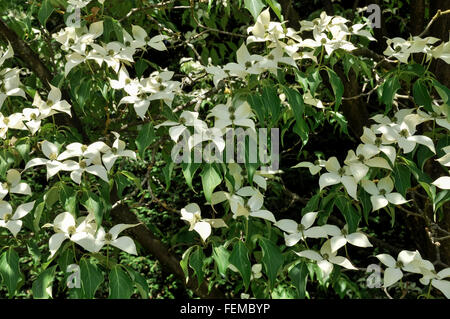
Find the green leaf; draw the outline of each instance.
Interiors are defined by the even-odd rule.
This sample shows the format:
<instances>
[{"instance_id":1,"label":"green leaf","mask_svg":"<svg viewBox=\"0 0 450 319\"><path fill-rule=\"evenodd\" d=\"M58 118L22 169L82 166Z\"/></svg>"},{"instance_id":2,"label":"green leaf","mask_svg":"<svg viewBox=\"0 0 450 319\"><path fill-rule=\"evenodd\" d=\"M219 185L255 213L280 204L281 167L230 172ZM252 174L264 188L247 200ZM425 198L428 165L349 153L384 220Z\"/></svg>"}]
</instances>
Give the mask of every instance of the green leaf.
<instances>
[{"instance_id":1,"label":"green leaf","mask_svg":"<svg viewBox=\"0 0 450 319\"><path fill-rule=\"evenodd\" d=\"M296 122L294 129L294 132L299 135L302 140L302 144L305 145L309 138L309 128L303 116L305 110L305 106L303 98L301 94L297 91L293 89L287 87L283 87L285 93L294 115Z\"/></svg>"},{"instance_id":2,"label":"green leaf","mask_svg":"<svg viewBox=\"0 0 450 319\"><path fill-rule=\"evenodd\" d=\"M92 264L88 259L82 258L80 261L80 269L81 287L84 297L88 299L93 299L96 291L104 279L103 273L98 269L96 265Z\"/></svg>"},{"instance_id":3,"label":"green leaf","mask_svg":"<svg viewBox=\"0 0 450 319\"><path fill-rule=\"evenodd\" d=\"M333 91L335 95L335 110L337 110L341 103L343 94L344 92L344 87L342 82L340 78L333 70L329 69L327 69L328 74Z\"/></svg>"},{"instance_id":4,"label":"green leaf","mask_svg":"<svg viewBox=\"0 0 450 319\"><path fill-rule=\"evenodd\" d=\"M33 227L36 233L39 232L40 228L39 224L45 206L45 202L42 202L38 204L34 210L34 214Z\"/></svg>"},{"instance_id":5,"label":"green leaf","mask_svg":"<svg viewBox=\"0 0 450 319\"><path fill-rule=\"evenodd\" d=\"M46 270L40 273L36 280L33 282L32 286L33 298L36 299L47 299L52 298L52 284L54 279L56 267L58 267L56 265L46 269Z\"/></svg>"},{"instance_id":6,"label":"green leaf","mask_svg":"<svg viewBox=\"0 0 450 319\"><path fill-rule=\"evenodd\" d=\"M253 17L256 22L257 18L262 10L265 6L262 0L244 0L244 4L245 8L249 10Z\"/></svg>"},{"instance_id":7,"label":"green leaf","mask_svg":"<svg viewBox=\"0 0 450 319\"><path fill-rule=\"evenodd\" d=\"M11 248L3 253L0 259L0 273L4 283L5 283L8 290L8 294L11 299L14 296L19 282L21 277L19 263L19 257L17 253Z\"/></svg>"},{"instance_id":8,"label":"green leaf","mask_svg":"<svg viewBox=\"0 0 450 319\"><path fill-rule=\"evenodd\" d=\"M204 276L203 265L205 257L205 256L201 247L197 247L197 248L191 255L189 259L189 265L194 271L198 279L198 280L199 286L203 280Z\"/></svg>"},{"instance_id":9,"label":"green leaf","mask_svg":"<svg viewBox=\"0 0 450 319\"><path fill-rule=\"evenodd\" d=\"M308 271L306 263L302 262L300 262L292 268L289 272L289 277L293 282L294 286L296 287L299 299L305 299L306 286L308 274Z\"/></svg>"},{"instance_id":10,"label":"green leaf","mask_svg":"<svg viewBox=\"0 0 450 319\"><path fill-rule=\"evenodd\" d=\"M407 189L411 187L411 173L407 166L403 164L399 163L397 163L394 167L393 172L395 188L403 197L407 197L406 196Z\"/></svg>"},{"instance_id":11,"label":"green leaf","mask_svg":"<svg viewBox=\"0 0 450 319\"><path fill-rule=\"evenodd\" d=\"M282 9L280 4L275 0L266 0L266 2L271 8L277 16L280 21L283 21L283 17L281 15L281 11Z\"/></svg>"},{"instance_id":12,"label":"green leaf","mask_svg":"<svg viewBox=\"0 0 450 319\"><path fill-rule=\"evenodd\" d=\"M365 223L368 224L368 220L369 214L373 208L370 200L370 196L367 192L363 191L360 194L360 198L362 205L362 214L364 218Z\"/></svg>"},{"instance_id":13,"label":"green leaf","mask_svg":"<svg viewBox=\"0 0 450 319\"><path fill-rule=\"evenodd\" d=\"M426 174L424 172L417 168L416 164L412 161L404 157L399 156L399 160L400 159L404 162L406 166L410 171L414 177L418 182L422 182L430 184L432 183L432 179Z\"/></svg>"},{"instance_id":14,"label":"green leaf","mask_svg":"<svg viewBox=\"0 0 450 319\"><path fill-rule=\"evenodd\" d=\"M182 269L185 276L186 281L186 285L189 279L189 273L188 268L189 258L192 251L195 247L196 246L191 246L183 253L182 258L180 262L180 265Z\"/></svg>"},{"instance_id":15,"label":"green leaf","mask_svg":"<svg viewBox=\"0 0 450 319\"><path fill-rule=\"evenodd\" d=\"M138 59L135 65L136 73L137 77L139 77L140 78L148 67L149 67L149 63L144 59L140 58L142 59Z\"/></svg>"},{"instance_id":16,"label":"green leaf","mask_svg":"<svg viewBox=\"0 0 450 319\"><path fill-rule=\"evenodd\" d=\"M81 201L81 204L87 209L89 213L92 213L95 217L95 218L97 225L101 225L103 218L103 214L104 210L99 197L95 194L89 191L85 192L83 197Z\"/></svg>"},{"instance_id":17,"label":"green leaf","mask_svg":"<svg viewBox=\"0 0 450 319\"><path fill-rule=\"evenodd\" d=\"M382 92L381 100L387 107L386 111L389 111L392 107L393 100L396 92L401 86L397 77L396 76L392 76L384 82L381 88Z\"/></svg>"},{"instance_id":18,"label":"green leaf","mask_svg":"<svg viewBox=\"0 0 450 319\"><path fill-rule=\"evenodd\" d=\"M226 277L226 272L228 268L229 262L230 253L229 252L224 246L213 247L213 252L212 256L216 263L218 267L219 273L224 277Z\"/></svg>"},{"instance_id":19,"label":"green leaf","mask_svg":"<svg viewBox=\"0 0 450 319\"><path fill-rule=\"evenodd\" d=\"M432 105L431 106L432 99L429 94L427 88L419 78L414 84L413 87L413 96L416 104L420 106L424 106L425 109L429 112L433 112Z\"/></svg>"},{"instance_id":20,"label":"green leaf","mask_svg":"<svg viewBox=\"0 0 450 319\"><path fill-rule=\"evenodd\" d=\"M203 169L200 175L201 175L202 184L205 197L208 202L211 202L211 197L212 193L217 186L221 183L222 179L222 177L218 170L214 164L206 164Z\"/></svg>"},{"instance_id":21,"label":"green leaf","mask_svg":"<svg viewBox=\"0 0 450 319\"><path fill-rule=\"evenodd\" d=\"M122 269L120 265L115 265L111 270L109 274L109 299L129 299L133 292L133 284L128 274Z\"/></svg>"},{"instance_id":22,"label":"green leaf","mask_svg":"<svg viewBox=\"0 0 450 319\"><path fill-rule=\"evenodd\" d=\"M138 136L135 142L137 147L140 158L143 159L144 157L144 152L151 143L155 140L155 136L154 129L152 123L148 123L144 125L143 125L139 132Z\"/></svg>"},{"instance_id":23,"label":"green leaf","mask_svg":"<svg viewBox=\"0 0 450 319\"><path fill-rule=\"evenodd\" d=\"M53 13L54 9L49 0L44 0L38 12L38 19L43 26L45 27L47 21L51 14Z\"/></svg>"},{"instance_id":24,"label":"green leaf","mask_svg":"<svg viewBox=\"0 0 450 319\"><path fill-rule=\"evenodd\" d=\"M246 292L250 284L251 271L251 265L248 254L248 250L246 246L242 241L238 241L234 246L231 254L229 260L230 264L234 265L238 269L243 279Z\"/></svg>"},{"instance_id":25,"label":"green leaf","mask_svg":"<svg viewBox=\"0 0 450 319\"><path fill-rule=\"evenodd\" d=\"M259 244L262 249L262 264L264 265L265 271L269 279L271 289L275 288L274 287L278 272L281 268L283 264L284 260L283 256L278 246L273 243L272 241L265 238L259 238Z\"/></svg>"},{"instance_id":26,"label":"green leaf","mask_svg":"<svg viewBox=\"0 0 450 319\"><path fill-rule=\"evenodd\" d=\"M443 100L445 104L449 104L448 103L450 99L450 89L443 85L439 82L437 80L433 79L432 81L434 87L440 96Z\"/></svg>"},{"instance_id":27,"label":"green leaf","mask_svg":"<svg viewBox=\"0 0 450 319\"><path fill-rule=\"evenodd\" d=\"M130 267L126 266L125 267L126 269L131 278L134 282L140 294L143 299L148 299L149 297L148 293L149 289L148 284L146 280L141 274Z\"/></svg>"},{"instance_id":28,"label":"green leaf","mask_svg":"<svg viewBox=\"0 0 450 319\"><path fill-rule=\"evenodd\" d=\"M353 206L351 201L352 200L347 197L343 195L338 195L335 199L335 203L336 205L343 215L348 225L348 232L351 233L355 232L359 223L361 217L358 213L358 212Z\"/></svg>"},{"instance_id":29,"label":"green leaf","mask_svg":"<svg viewBox=\"0 0 450 319\"><path fill-rule=\"evenodd\" d=\"M185 178L186 182L189 187L190 188L195 191L193 188L192 183L195 173L201 165L200 163L188 162L190 163L183 163L181 164L182 168L182 171Z\"/></svg>"}]
</instances>

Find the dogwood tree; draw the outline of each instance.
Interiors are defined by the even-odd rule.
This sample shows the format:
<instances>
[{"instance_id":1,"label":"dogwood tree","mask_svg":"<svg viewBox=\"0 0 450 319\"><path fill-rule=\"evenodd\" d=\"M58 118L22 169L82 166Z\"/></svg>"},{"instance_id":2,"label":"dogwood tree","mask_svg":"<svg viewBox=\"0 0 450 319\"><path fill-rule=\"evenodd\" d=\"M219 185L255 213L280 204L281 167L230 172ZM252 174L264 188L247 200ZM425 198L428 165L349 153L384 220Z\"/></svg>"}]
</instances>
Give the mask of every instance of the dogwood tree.
<instances>
[{"instance_id":1,"label":"dogwood tree","mask_svg":"<svg viewBox=\"0 0 450 319\"><path fill-rule=\"evenodd\" d=\"M428 10L428 22L394 34L371 22L363 3L349 12L343 3L326 1L326 10L302 5L303 17L298 16L294 2L269 0L231 0L213 1L26 0L1 2L0 24L0 295L6 297L61 298L149 298L148 276L137 265L147 259L159 260L164 270L175 275L191 297L319 298L324 297L450 298L449 165L450 91L445 73L450 62L449 34L436 34L434 26L449 18L446 6ZM374 289L365 282L369 264L382 265L382 285ZM70 273L79 270L79 283L71 281Z\"/></svg>"}]
</instances>

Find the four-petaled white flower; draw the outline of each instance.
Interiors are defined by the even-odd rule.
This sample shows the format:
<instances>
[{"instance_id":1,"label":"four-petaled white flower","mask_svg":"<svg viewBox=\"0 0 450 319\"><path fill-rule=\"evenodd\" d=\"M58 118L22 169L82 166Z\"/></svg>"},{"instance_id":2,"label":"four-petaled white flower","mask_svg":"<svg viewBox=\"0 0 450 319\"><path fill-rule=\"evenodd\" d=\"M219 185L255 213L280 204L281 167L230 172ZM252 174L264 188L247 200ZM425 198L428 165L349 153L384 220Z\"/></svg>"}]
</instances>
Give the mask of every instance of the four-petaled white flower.
<instances>
[{"instance_id":1,"label":"four-petaled white flower","mask_svg":"<svg viewBox=\"0 0 450 319\"><path fill-rule=\"evenodd\" d=\"M13 193L17 194L30 195L32 194L30 186L27 183L21 182L21 174L15 169L11 169L7 171L7 173L6 182L2 183L0 183L0 200L4 198L8 193Z\"/></svg>"},{"instance_id":2,"label":"four-petaled white flower","mask_svg":"<svg viewBox=\"0 0 450 319\"><path fill-rule=\"evenodd\" d=\"M373 207L373 211L380 209L386 206L390 203L396 205L400 205L406 203L407 201L400 193L392 192L394 188L394 184L391 178L389 176L379 179L377 185L373 181L367 180L362 180L361 184L365 191L366 191L371 195L370 199Z\"/></svg>"},{"instance_id":3,"label":"four-petaled white flower","mask_svg":"<svg viewBox=\"0 0 450 319\"><path fill-rule=\"evenodd\" d=\"M357 199L356 193L357 189L357 183L354 177L352 176L348 166L341 167L336 157L331 157L326 161L325 167L328 172L321 175L319 180L320 190L321 190L325 187L341 183L343 184L348 194L355 199Z\"/></svg>"},{"instance_id":4,"label":"four-petaled white flower","mask_svg":"<svg viewBox=\"0 0 450 319\"><path fill-rule=\"evenodd\" d=\"M23 223L20 219L24 217L33 209L35 201L19 205L16 209L15 213L13 215L12 212L13 210L11 205L7 202L2 200L0 202L0 226L8 229L13 235L15 237L21 228Z\"/></svg>"},{"instance_id":5,"label":"four-petaled white flower","mask_svg":"<svg viewBox=\"0 0 450 319\"><path fill-rule=\"evenodd\" d=\"M352 245L364 248L371 247L373 246L369 241L366 235L361 232L357 231L349 234L348 231L348 226L347 224L341 229L334 225L325 224L321 227L326 231L327 235L333 236L330 239L330 247L332 252L336 252L340 248L344 246L348 243L352 244Z\"/></svg>"},{"instance_id":6,"label":"four-petaled white flower","mask_svg":"<svg viewBox=\"0 0 450 319\"><path fill-rule=\"evenodd\" d=\"M111 245L120 249L130 254L137 255L136 247L134 242L131 238L127 236L123 236L119 237L119 234L126 229L140 225L138 224L117 224L110 229L107 233L104 228L100 226L96 234L95 239L95 251L99 251L103 246L107 245Z\"/></svg>"},{"instance_id":7,"label":"four-petaled white flower","mask_svg":"<svg viewBox=\"0 0 450 319\"><path fill-rule=\"evenodd\" d=\"M108 149L102 157L102 160L108 172L110 171L116 160L120 157L128 157L134 160L136 160L136 154L134 151L128 150L125 149L126 145L126 143L118 138L121 136L115 132L111 132L115 135L116 139L113 144L113 145L110 149L108 146Z\"/></svg>"},{"instance_id":8,"label":"four-petaled white flower","mask_svg":"<svg viewBox=\"0 0 450 319\"><path fill-rule=\"evenodd\" d=\"M181 219L186 221L190 224L189 231L195 230L201 237L205 241L211 235L212 227L217 228L224 227L228 227L222 219L202 219L201 214L201 210L197 203L191 203L181 209Z\"/></svg>"},{"instance_id":9,"label":"four-petaled white flower","mask_svg":"<svg viewBox=\"0 0 450 319\"><path fill-rule=\"evenodd\" d=\"M284 236L286 244L286 246L290 247L296 244L301 240L306 240L306 238L327 238L327 233L321 226L317 226L311 227L316 219L318 212L309 212L304 215L301 220L301 223L299 224L293 220L289 219L282 219L273 224L285 232Z\"/></svg>"},{"instance_id":10,"label":"four-petaled white flower","mask_svg":"<svg viewBox=\"0 0 450 319\"><path fill-rule=\"evenodd\" d=\"M358 270L351 263L348 259L342 256L337 256L337 252L332 252L331 247L330 240L327 240L322 246L320 250L320 255L318 252L311 250L304 250L300 252L295 252L298 256L307 258L308 259L316 261L318 266L322 270L323 278L328 278L334 268L333 264L339 265L345 268L353 270Z\"/></svg>"},{"instance_id":11,"label":"four-petaled white flower","mask_svg":"<svg viewBox=\"0 0 450 319\"><path fill-rule=\"evenodd\" d=\"M423 261L418 251L411 251L403 250L398 254L397 261L391 256L387 254L380 254L376 256L382 263L388 267L384 271L384 287L388 287L394 284L402 278L403 274L402 270L407 272L420 273L420 267Z\"/></svg>"},{"instance_id":12,"label":"four-petaled white flower","mask_svg":"<svg viewBox=\"0 0 450 319\"><path fill-rule=\"evenodd\" d=\"M64 241L67 239L79 245L91 253L96 251L95 239L92 226L87 221L91 216L89 215L85 218L77 221L71 213L67 212L64 212L56 216L52 224L46 224L42 227L53 227L55 233L50 237L49 244L50 255L49 259L53 257Z\"/></svg>"}]
</instances>

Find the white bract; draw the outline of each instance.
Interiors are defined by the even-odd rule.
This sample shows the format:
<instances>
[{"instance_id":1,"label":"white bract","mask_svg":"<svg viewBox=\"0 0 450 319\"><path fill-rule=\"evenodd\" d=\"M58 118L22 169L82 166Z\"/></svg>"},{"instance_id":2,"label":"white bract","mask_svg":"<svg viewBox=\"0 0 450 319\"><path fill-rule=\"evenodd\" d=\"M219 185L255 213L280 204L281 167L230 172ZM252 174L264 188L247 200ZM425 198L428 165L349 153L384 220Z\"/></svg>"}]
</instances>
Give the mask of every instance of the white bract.
<instances>
[{"instance_id":1,"label":"white bract","mask_svg":"<svg viewBox=\"0 0 450 319\"><path fill-rule=\"evenodd\" d=\"M327 238L327 233L322 226L316 226L312 227L317 216L318 212L309 212L304 215L301 220L301 223L299 224L293 220L289 219L282 219L273 224L288 234L284 234L286 246L290 247L296 244L301 240L306 240L306 238Z\"/></svg>"},{"instance_id":2,"label":"white bract","mask_svg":"<svg viewBox=\"0 0 450 319\"><path fill-rule=\"evenodd\" d=\"M77 222L74 216L68 212L64 212L56 216L52 224L46 224L42 227L52 227L55 233L50 237L49 244L50 255L49 259L53 257L65 240L67 239L79 245L90 252L96 252L96 246L94 234L90 221L93 217L89 215L85 218L80 220Z\"/></svg>"},{"instance_id":3,"label":"white bract","mask_svg":"<svg viewBox=\"0 0 450 319\"><path fill-rule=\"evenodd\" d=\"M336 157L332 157L326 161L325 167L328 172L321 175L319 180L320 190L328 186L342 183L346 190L349 195L355 199L357 199L356 193L357 189L357 182L351 173L348 166L341 167Z\"/></svg>"},{"instance_id":4,"label":"white bract","mask_svg":"<svg viewBox=\"0 0 450 319\"><path fill-rule=\"evenodd\" d=\"M347 258L341 256L337 256L337 252L332 252L331 247L330 240L327 240L322 246L319 253L315 251L311 250L304 250L300 252L295 252L298 256L306 258L317 262L317 264L322 271L323 277L324 279L328 278L334 268L333 264L335 264L351 270L358 270L351 263Z\"/></svg>"},{"instance_id":5,"label":"white bract","mask_svg":"<svg viewBox=\"0 0 450 319\"><path fill-rule=\"evenodd\" d=\"M191 203L181 209L181 219L187 221L189 224L189 231L195 230L201 237L205 241L211 235L212 227L217 228L223 227L227 227L225 223L222 219L202 219L200 207L196 203Z\"/></svg>"},{"instance_id":6,"label":"white bract","mask_svg":"<svg viewBox=\"0 0 450 319\"><path fill-rule=\"evenodd\" d=\"M376 185L373 181L367 180L362 180L361 184L365 191L371 195L370 199L373 207L373 211L378 210L386 206L390 203L396 205L401 205L407 202L407 201L400 193L392 192L394 188L394 184L391 178L388 176L379 180Z\"/></svg>"},{"instance_id":7,"label":"white bract","mask_svg":"<svg viewBox=\"0 0 450 319\"><path fill-rule=\"evenodd\" d=\"M106 245L110 245L118 248L130 254L137 255L136 247L134 242L131 238L127 236L123 236L119 237L119 234L123 231L129 228L138 226L140 224L117 224L110 229L107 233L104 228L100 226L96 234L95 239L95 251L99 251L102 247Z\"/></svg>"},{"instance_id":8,"label":"white bract","mask_svg":"<svg viewBox=\"0 0 450 319\"><path fill-rule=\"evenodd\" d=\"M7 202L2 200L0 202L0 226L8 229L13 235L15 237L20 230L23 223L20 219L24 217L33 209L35 201L19 205L16 210L12 215L13 210L11 205Z\"/></svg>"},{"instance_id":9,"label":"white bract","mask_svg":"<svg viewBox=\"0 0 450 319\"><path fill-rule=\"evenodd\" d=\"M387 267L384 272L384 287L388 287L393 285L403 277L403 273L402 270L407 272L420 273L420 265L422 265L422 259L418 251L411 251L403 250L398 254L397 261L391 256L387 254L380 254L375 256Z\"/></svg>"},{"instance_id":10,"label":"white bract","mask_svg":"<svg viewBox=\"0 0 450 319\"><path fill-rule=\"evenodd\" d=\"M28 195L32 194L30 186L27 183L21 182L21 174L15 169L8 169L6 176L6 182L0 184L0 200L2 200L8 193Z\"/></svg>"},{"instance_id":11,"label":"white bract","mask_svg":"<svg viewBox=\"0 0 450 319\"><path fill-rule=\"evenodd\" d=\"M373 246L369 241L366 235L359 231L354 232L349 234L348 231L348 226L347 224L340 230L337 226L333 225L327 225L322 226L327 235L333 236L330 239L330 247L332 252L335 252L342 247L349 243L355 246L365 248Z\"/></svg>"}]
</instances>

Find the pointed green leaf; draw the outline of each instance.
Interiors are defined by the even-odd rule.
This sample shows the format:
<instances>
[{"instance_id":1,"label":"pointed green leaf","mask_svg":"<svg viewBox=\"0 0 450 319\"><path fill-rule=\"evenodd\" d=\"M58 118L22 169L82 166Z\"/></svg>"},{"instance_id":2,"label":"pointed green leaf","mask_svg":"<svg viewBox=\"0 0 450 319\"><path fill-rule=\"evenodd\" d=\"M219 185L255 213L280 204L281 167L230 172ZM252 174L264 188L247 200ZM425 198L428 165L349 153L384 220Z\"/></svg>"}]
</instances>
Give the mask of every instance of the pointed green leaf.
<instances>
[{"instance_id":1,"label":"pointed green leaf","mask_svg":"<svg viewBox=\"0 0 450 319\"><path fill-rule=\"evenodd\" d=\"M3 279L3 281L6 285L8 292L9 297L14 297L19 282L21 277L19 263L19 257L17 253L11 248L10 248L3 253L0 259L0 274Z\"/></svg>"},{"instance_id":2,"label":"pointed green leaf","mask_svg":"<svg viewBox=\"0 0 450 319\"><path fill-rule=\"evenodd\" d=\"M81 287L84 297L88 299L93 299L96 291L104 279L103 273L98 269L96 265L92 264L88 259L82 258L80 261L80 269Z\"/></svg>"},{"instance_id":3,"label":"pointed green leaf","mask_svg":"<svg viewBox=\"0 0 450 319\"><path fill-rule=\"evenodd\" d=\"M269 279L271 289L274 288L277 275L283 264L284 260L283 256L278 246L273 243L272 241L265 238L259 238L259 244L262 249L262 263L264 266L266 274Z\"/></svg>"},{"instance_id":4,"label":"pointed green leaf","mask_svg":"<svg viewBox=\"0 0 450 319\"><path fill-rule=\"evenodd\" d=\"M32 286L33 298L36 299L47 299L52 298L52 284L54 279L56 267L58 267L56 265L46 269L46 270L40 273L36 280L33 282Z\"/></svg>"},{"instance_id":5,"label":"pointed green leaf","mask_svg":"<svg viewBox=\"0 0 450 319\"><path fill-rule=\"evenodd\" d=\"M243 279L246 292L250 284L251 271L251 265L248 254L248 250L246 246L242 241L238 241L234 246L231 254L229 260L230 264L234 265L238 269Z\"/></svg>"},{"instance_id":6,"label":"pointed green leaf","mask_svg":"<svg viewBox=\"0 0 450 319\"><path fill-rule=\"evenodd\" d=\"M115 265L111 270L109 274L109 299L129 299L133 292L133 284L131 279L127 273L123 270L120 265Z\"/></svg>"}]
</instances>

